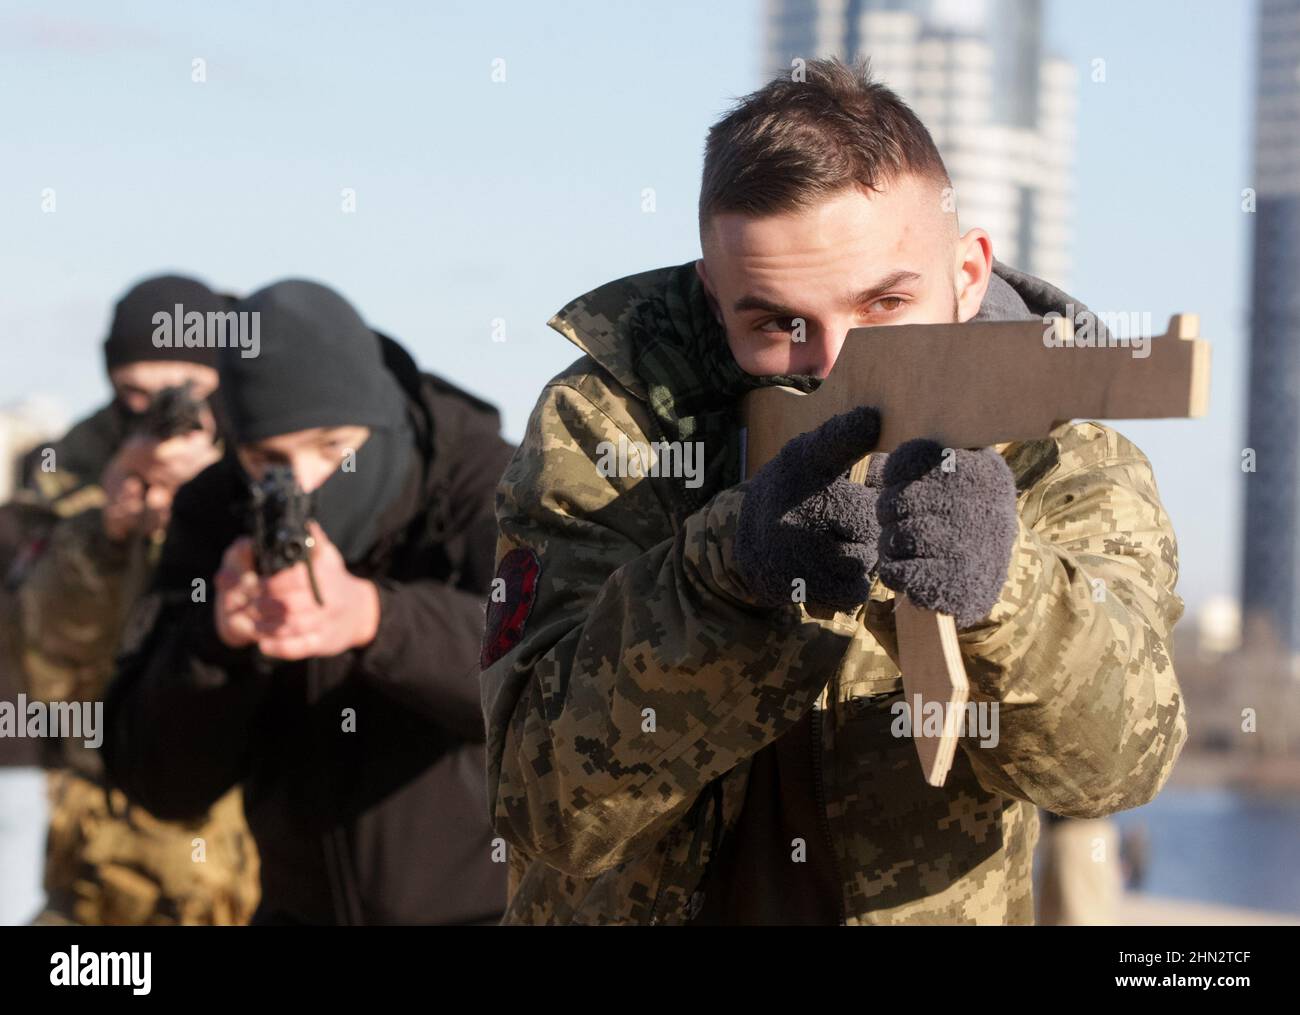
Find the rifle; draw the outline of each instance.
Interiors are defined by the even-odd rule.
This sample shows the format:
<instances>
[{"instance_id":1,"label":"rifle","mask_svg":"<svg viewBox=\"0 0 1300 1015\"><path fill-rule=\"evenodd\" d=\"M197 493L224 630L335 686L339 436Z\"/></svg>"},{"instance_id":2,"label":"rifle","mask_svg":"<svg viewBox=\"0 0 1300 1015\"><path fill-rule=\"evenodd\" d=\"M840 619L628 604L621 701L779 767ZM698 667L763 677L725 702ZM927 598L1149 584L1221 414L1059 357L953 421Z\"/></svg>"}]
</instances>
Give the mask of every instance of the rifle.
<instances>
[{"instance_id":1,"label":"rifle","mask_svg":"<svg viewBox=\"0 0 1300 1015\"><path fill-rule=\"evenodd\" d=\"M251 505L255 569L259 575L268 576L289 568L300 562L305 564L314 597L318 605L324 605L312 568L311 551L315 543L308 526L311 516L311 496L301 489L289 465L273 465L266 468L261 478L251 483Z\"/></svg>"},{"instance_id":2,"label":"rifle","mask_svg":"<svg viewBox=\"0 0 1300 1015\"><path fill-rule=\"evenodd\" d=\"M183 385L164 388L155 394L148 409L142 414L136 430L161 441L202 429L202 401L194 398L191 393L191 385L188 381Z\"/></svg>"},{"instance_id":3,"label":"rifle","mask_svg":"<svg viewBox=\"0 0 1300 1015\"><path fill-rule=\"evenodd\" d=\"M743 401L746 479L751 477L793 437L811 431L830 418L858 406L872 406L881 413L881 435L874 453L888 452L912 438L928 438L950 448L976 448L1043 438L1059 423L1075 419L1191 418L1203 416L1209 404L1210 344L1198 338L1198 315L1174 314L1165 335L1151 337L1149 355L1138 359L1125 344L1101 345L1076 337L1070 319L929 325L899 325L851 330L828 377L813 394L779 386L751 391ZM905 701L940 702L946 720L940 736L915 736L922 772L930 785L942 787L956 751L958 718L970 694L953 617L918 608L900 593L893 601ZM854 482L866 479L866 458L849 471Z\"/></svg>"}]
</instances>

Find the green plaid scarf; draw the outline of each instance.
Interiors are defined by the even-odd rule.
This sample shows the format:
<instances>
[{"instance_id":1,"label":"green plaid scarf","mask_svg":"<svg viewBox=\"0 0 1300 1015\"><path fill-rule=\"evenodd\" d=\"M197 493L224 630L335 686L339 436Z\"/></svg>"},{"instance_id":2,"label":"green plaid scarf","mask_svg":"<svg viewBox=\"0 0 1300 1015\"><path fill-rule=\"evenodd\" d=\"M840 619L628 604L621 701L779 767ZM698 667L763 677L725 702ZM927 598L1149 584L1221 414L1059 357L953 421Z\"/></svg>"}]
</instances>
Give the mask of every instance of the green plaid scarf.
<instances>
[{"instance_id":1,"label":"green plaid scarf","mask_svg":"<svg viewBox=\"0 0 1300 1015\"><path fill-rule=\"evenodd\" d=\"M703 445L704 481L696 490L681 485L688 509L693 512L719 492L741 481L739 399L751 390L770 385L786 385L808 393L821 382L816 377L788 375L758 377L744 372L734 359L721 324L716 319L692 261L673 270L662 290L631 308L626 326L633 345L634 370L647 386L650 409L661 430L660 439L676 442L700 441Z\"/></svg>"}]
</instances>

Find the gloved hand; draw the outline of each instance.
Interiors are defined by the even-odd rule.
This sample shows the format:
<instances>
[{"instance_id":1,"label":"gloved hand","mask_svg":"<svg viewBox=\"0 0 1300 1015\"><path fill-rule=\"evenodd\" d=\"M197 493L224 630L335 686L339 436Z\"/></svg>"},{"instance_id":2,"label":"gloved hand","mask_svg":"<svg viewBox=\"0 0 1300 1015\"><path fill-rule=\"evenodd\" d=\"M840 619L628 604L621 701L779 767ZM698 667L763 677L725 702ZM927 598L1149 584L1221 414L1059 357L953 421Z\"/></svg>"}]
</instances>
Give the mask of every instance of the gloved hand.
<instances>
[{"instance_id":1,"label":"gloved hand","mask_svg":"<svg viewBox=\"0 0 1300 1015\"><path fill-rule=\"evenodd\" d=\"M879 436L879 413L864 406L832 418L816 430L793 439L750 480L741 510L733 555L736 571L757 606L778 607L794 602L795 579L804 579L806 600L849 611L867 599L876 562L879 528L876 516L876 489L847 480L847 471L874 448Z\"/></svg>"},{"instance_id":2,"label":"gloved hand","mask_svg":"<svg viewBox=\"0 0 1300 1015\"><path fill-rule=\"evenodd\" d=\"M996 603L1005 582L1018 529L1015 480L1005 460L994 449L956 450L952 472L942 470L944 448L931 440L908 441L887 456L877 510L880 525L879 570L881 581L896 592L904 592L915 605L954 616L958 627L970 627L985 618Z\"/></svg>"}]
</instances>

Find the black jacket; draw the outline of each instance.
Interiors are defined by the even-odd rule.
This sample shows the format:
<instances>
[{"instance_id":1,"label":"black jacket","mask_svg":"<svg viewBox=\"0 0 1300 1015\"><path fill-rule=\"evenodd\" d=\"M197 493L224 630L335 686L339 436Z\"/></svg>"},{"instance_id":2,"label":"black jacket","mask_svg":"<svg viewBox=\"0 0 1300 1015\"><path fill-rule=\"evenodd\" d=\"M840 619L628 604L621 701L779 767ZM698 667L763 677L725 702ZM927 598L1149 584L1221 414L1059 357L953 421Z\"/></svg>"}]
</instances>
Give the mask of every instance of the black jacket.
<instances>
[{"instance_id":1,"label":"black jacket","mask_svg":"<svg viewBox=\"0 0 1300 1015\"><path fill-rule=\"evenodd\" d=\"M214 593L195 604L194 580L203 577L209 591L225 547L245 531L246 483L229 455L179 491L154 588L136 608L107 700L105 757L110 777L152 814L176 819L202 813L235 783L243 785L246 814L261 856L263 899L254 922L384 924L496 922L504 908L507 864L495 860L486 802L484 736L477 677L484 600L494 571L494 487L513 449L500 438L497 411L434 376L420 373L400 345L383 338L385 361L405 391L422 463L380 525L378 541L354 572L377 582L382 618L373 644L338 656L286 663L268 661L252 648L234 651L219 641L212 621ZM347 709L355 716L355 733L343 730Z\"/></svg>"}]
</instances>

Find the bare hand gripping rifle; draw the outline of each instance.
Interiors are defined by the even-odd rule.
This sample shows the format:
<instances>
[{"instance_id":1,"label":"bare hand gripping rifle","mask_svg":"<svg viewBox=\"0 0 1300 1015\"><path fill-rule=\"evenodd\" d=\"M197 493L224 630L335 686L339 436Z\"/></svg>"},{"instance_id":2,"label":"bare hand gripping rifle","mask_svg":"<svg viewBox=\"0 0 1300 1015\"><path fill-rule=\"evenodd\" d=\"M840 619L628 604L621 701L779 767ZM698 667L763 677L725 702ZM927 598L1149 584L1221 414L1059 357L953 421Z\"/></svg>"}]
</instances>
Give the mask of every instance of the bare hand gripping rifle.
<instances>
[{"instance_id":1,"label":"bare hand gripping rifle","mask_svg":"<svg viewBox=\"0 0 1300 1015\"><path fill-rule=\"evenodd\" d=\"M1076 342L1072 321L1061 317L1044 320L858 328L850 331L831 372L816 391L806 394L781 386L749 392L742 403L747 478L751 477L793 437L811 431L831 417L859 406L872 406L881 413L881 436L875 452L888 452L912 438L927 438L949 448L979 448L1046 437L1057 424L1075 419L1189 418L1203 416L1209 403L1210 345L1197 337L1198 319L1193 313L1172 316L1166 335L1151 337L1147 355L1139 358L1128 344ZM923 773L929 785L942 786L955 755L959 726L969 692L953 618L916 607L900 594L894 608L905 701L941 702L946 723L940 736L919 736L920 716L913 716L913 730ZM867 458L850 470L854 482L866 479Z\"/></svg>"}]
</instances>

